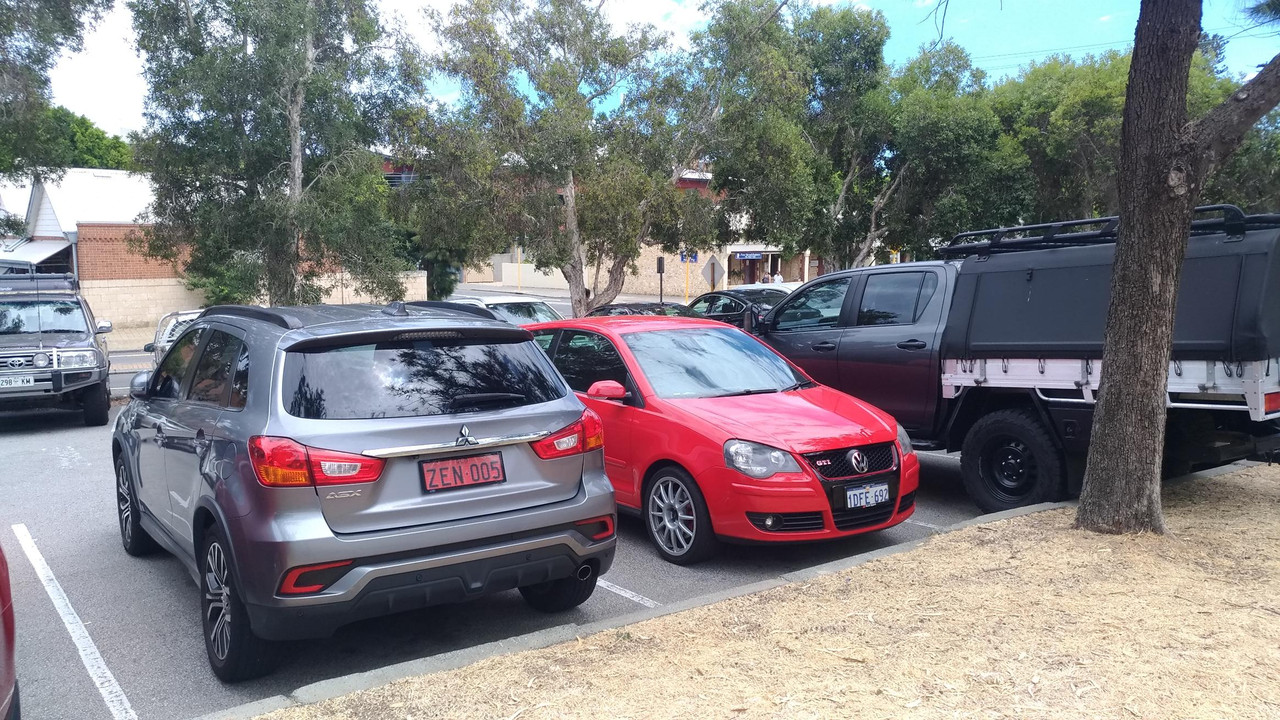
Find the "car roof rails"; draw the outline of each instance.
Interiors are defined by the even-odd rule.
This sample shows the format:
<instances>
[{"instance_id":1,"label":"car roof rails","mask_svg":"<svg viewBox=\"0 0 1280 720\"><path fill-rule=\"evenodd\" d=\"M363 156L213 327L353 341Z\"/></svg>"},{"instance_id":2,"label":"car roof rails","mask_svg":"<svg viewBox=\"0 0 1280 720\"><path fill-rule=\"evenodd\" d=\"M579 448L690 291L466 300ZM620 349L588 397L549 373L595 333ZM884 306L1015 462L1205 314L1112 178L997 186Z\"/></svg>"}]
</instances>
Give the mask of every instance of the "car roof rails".
<instances>
[{"instance_id":1,"label":"car roof rails","mask_svg":"<svg viewBox=\"0 0 1280 720\"><path fill-rule=\"evenodd\" d=\"M939 255L949 259L975 255L1115 243L1121 219L1117 216L1103 217L963 232L954 236L947 245L936 250ZM1227 204L1199 206L1194 209L1190 232L1193 236L1224 232L1230 236L1242 236L1248 229L1280 226L1280 214L1246 215L1238 206ZM1195 218L1195 215L1218 214L1222 217Z\"/></svg>"},{"instance_id":2,"label":"car roof rails","mask_svg":"<svg viewBox=\"0 0 1280 720\"><path fill-rule=\"evenodd\" d=\"M267 322L287 330L293 330L303 328L304 324L296 317L279 309L256 306L234 305L218 305L207 308L200 314L201 318L215 315L241 317Z\"/></svg>"},{"instance_id":3,"label":"car roof rails","mask_svg":"<svg viewBox=\"0 0 1280 720\"><path fill-rule=\"evenodd\" d=\"M454 303L443 301L411 301L404 303L405 306L429 309L435 309L466 313L472 315L486 319L495 320L500 320L494 313L486 308L459 303Z\"/></svg>"},{"instance_id":4,"label":"car roof rails","mask_svg":"<svg viewBox=\"0 0 1280 720\"><path fill-rule=\"evenodd\" d=\"M79 282L71 273L0 272L0 293L76 293L79 289ZM4 261L11 265L14 261ZM10 265L0 265L1 269Z\"/></svg>"}]
</instances>

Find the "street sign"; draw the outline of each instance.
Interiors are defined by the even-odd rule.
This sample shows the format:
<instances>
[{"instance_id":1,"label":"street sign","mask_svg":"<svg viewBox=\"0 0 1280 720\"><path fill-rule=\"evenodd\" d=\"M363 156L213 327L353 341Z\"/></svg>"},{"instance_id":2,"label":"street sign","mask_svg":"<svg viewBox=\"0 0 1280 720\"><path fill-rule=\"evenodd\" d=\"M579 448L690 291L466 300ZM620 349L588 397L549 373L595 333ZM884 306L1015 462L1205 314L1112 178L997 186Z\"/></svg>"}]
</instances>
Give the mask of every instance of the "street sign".
<instances>
[{"instance_id":1,"label":"street sign","mask_svg":"<svg viewBox=\"0 0 1280 720\"><path fill-rule=\"evenodd\" d=\"M697 251L687 252L684 249L679 252L680 262L685 263L698 263L699 259Z\"/></svg>"},{"instance_id":2,"label":"street sign","mask_svg":"<svg viewBox=\"0 0 1280 720\"><path fill-rule=\"evenodd\" d=\"M716 256L712 255L704 266L701 274L710 285L712 290L716 289L725 276L725 269Z\"/></svg>"}]
</instances>

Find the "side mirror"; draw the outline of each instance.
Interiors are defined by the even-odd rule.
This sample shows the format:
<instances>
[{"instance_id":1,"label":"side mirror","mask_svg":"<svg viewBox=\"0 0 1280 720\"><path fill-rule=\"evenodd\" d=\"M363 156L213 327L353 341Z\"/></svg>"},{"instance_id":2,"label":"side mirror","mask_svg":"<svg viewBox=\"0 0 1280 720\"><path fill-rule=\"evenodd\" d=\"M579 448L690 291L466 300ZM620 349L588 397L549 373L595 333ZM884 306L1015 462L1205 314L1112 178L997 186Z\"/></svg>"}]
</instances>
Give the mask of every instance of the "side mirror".
<instances>
[{"instance_id":1,"label":"side mirror","mask_svg":"<svg viewBox=\"0 0 1280 720\"><path fill-rule=\"evenodd\" d=\"M618 381L608 380L594 382L589 388L586 395L594 399L615 400L624 400L630 395Z\"/></svg>"},{"instance_id":2,"label":"side mirror","mask_svg":"<svg viewBox=\"0 0 1280 720\"><path fill-rule=\"evenodd\" d=\"M144 345L143 351L147 353L154 353L156 346L154 342L151 342Z\"/></svg>"},{"instance_id":3,"label":"side mirror","mask_svg":"<svg viewBox=\"0 0 1280 720\"><path fill-rule=\"evenodd\" d=\"M142 371L137 373L131 378L130 385L130 396L139 399L145 399L147 396L147 391L152 375L152 371Z\"/></svg>"},{"instance_id":4,"label":"side mirror","mask_svg":"<svg viewBox=\"0 0 1280 720\"><path fill-rule=\"evenodd\" d=\"M765 317L769 309L758 303L751 303L743 313L743 328L747 333L758 334L766 326Z\"/></svg>"},{"instance_id":5,"label":"side mirror","mask_svg":"<svg viewBox=\"0 0 1280 720\"><path fill-rule=\"evenodd\" d=\"M106 334L112 332L113 328L112 322L108 320L98 320L96 327L96 334Z\"/></svg>"}]
</instances>

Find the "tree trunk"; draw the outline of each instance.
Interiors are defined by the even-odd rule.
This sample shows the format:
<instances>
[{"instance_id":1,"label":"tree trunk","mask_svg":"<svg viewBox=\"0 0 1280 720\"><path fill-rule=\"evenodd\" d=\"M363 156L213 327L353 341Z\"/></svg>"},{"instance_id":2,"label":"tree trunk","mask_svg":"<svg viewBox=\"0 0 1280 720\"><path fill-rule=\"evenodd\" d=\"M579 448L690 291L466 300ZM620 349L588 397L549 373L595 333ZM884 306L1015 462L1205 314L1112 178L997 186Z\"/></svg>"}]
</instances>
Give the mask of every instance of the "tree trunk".
<instances>
[{"instance_id":1,"label":"tree trunk","mask_svg":"<svg viewBox=\"0 0 1280 720\"><path fill-rule=\"evenodd\" d=\"M315 57L314 36L312 17L305 18L307 29L304 37L303 60L299 74L290 87L287 110L287 124L290 143L290 154L288 178L288 228L292 247L281 254L276 260L285 263L274 268L268 267L268 278L276 277L277 281L268 285L275 285L274 291L269 293L270 301L273 305L284 304L290 305L299 303L302 293L300 267L303 255L303 232L301 227L300 208L303 192L302 114L306 97L306 86L312 73ZM308 10L313 10L313 4L308 2Z\"/></svg>"},{"instance_id":2,"label":"tree trunk","mask_svg":"<svg viewBox=\"0 0 1280 720\"><path fill-rule=\"evenodd\" d=\"M1095 414L1085 478L1077 519L1078 527L1103 532L1164 532L1160 486L1166 412L1167 385L1176 297L1194 203L1199 191L1188 134L1186 101L1190 63L1200 32L1201 0L1143 0L1138 21L1124 107L1118 185L1121 225L1116 248L1102 366L1103 382Z\"/></svg>"},{"instance_id":3,"label":"tree trunk","mask_svg":"<svg viewBox=\"0 0 1280 720\"><path fill-rule=\"evenodd\" d=\"M575 176L570 170L563 190L565 217L564 228L569 241L570 255L569 261L561 266L561 271L569 286L571 304L574 316L582 318L590 308L590 301L585 285L586 256L579 229L576 202Z\"/></svg>"}]
</instances>

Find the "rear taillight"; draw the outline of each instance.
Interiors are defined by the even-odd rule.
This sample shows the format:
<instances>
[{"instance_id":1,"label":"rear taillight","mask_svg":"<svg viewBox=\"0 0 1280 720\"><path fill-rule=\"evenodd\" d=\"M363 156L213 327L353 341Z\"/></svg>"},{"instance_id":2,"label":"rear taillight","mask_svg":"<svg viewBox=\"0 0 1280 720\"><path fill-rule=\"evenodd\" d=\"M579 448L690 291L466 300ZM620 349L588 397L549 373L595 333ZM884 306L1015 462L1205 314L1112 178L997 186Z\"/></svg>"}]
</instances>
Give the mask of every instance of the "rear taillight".
<instances>
[{"instance_id":1,"label":"rear taillight","mask_svg":"<svg viewBox=\"0 0 1280 720\"><path fill-rule=\"evenodd\" d=\"M531 444L534 451L541 459L554 459L583 453L603 447L603 424L599 416L587 408L578 420L544 439Z\"/></svg>"},{"instance_id":2,"label":"rear taillight","mask_svg":"<svg viewBox=\"0 0 1280 720\"><path fill-rule=\"evenodd\" d=\"M575 524L583 533L592 540L597 541L606 539L614 535L615 531L615 521L613 515L606 515L576 522Z\"/></svg>"},{"instance_id":3,"label":"rear taillight","mask_svg":"<svg viewBox=\"0 0 1280 720\"><path fill-rule=\"evenodd\" d=\"M382 473L384 460L360 455L307 447L289 438L265 436L253 436L248 444L251 463L261 484L270 487L290 487L366 483L376 481Z\"/></svg>"},{"instance_id":4,"label":"rear taillight","mask_svg":"<svg viewBox=\"0 0 1280 720\"><path fill-rule=\"evenodd\" d=\"M346 574L348 566L353 565L351 560L342 561L295 567L286 573L281 583L279 594L284 595L294 595L320 592Z\"/></svg>"},{"instance_id":5,"label":"rear taillight","mask_svg":"<svg viewBox=\"0 0 1280 720\"><path fill-rule=\"evenodd\" d=\"M1274 392L1272 393L1267 393L1264 398L1265 406L1265 413L1270 414L1279 410L1280 410L1280 392Z\"/></svg>"}]
</instances>

